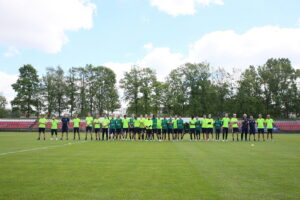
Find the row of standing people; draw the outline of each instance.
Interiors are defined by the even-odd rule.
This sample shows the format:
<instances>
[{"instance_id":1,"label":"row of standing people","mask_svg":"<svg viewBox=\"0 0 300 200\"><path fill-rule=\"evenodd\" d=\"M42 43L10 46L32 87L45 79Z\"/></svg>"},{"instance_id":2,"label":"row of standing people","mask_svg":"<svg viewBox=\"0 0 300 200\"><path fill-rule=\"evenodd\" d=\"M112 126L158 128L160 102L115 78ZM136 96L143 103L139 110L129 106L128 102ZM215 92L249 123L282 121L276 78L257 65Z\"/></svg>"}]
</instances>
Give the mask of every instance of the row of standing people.
<instances>
[{"instance_id":1,"label":"row of standing people","mask_svg":"<svg viewBox=\"0 0 300 200\"><path fill-rule=\"evenodd\" d=\"M192 116L190 120L186 122L180 117L175 116L174 119L171 115L168 119L166 117L162 118L151 115L147 115L138 117L133 115L129 119L125 114L123 118L119 116L106 116L102 119L98 114L94 119L89 113L85 120L86 129L85 132L85 139L86 141L89 134L92 141L93 137L93 133L95 133L95 139L100 141L100 135L102 132L102 140L128 140L154 140L156 135L157 140L182 140L185 133L190 133L190 141L197 140L201 140L201 131L202 133L202 140L211 140L220 141L220 134L222 131L222 140L227 142L229 129L231 128L232 136L232 140L239 141L238 134L241 129L241 140L250 140L250 136L253 135L253 140L255 141L256 127L258 131L258 141L261 135L264 141L264 131L266 126L268 134L267 138L273 139L272 133L274 122L268 114L266 119L262 118L261 113L256 120L252 116L248 119L246 114L243 115L241 127L239 127L238 119L234 113L230 119L226 113L223 118L213 119L209 113L208 118L204 114L202 118ZM84 122L75 115L71 121L66 114L61 120L62 126L62 134L60 139L62 140L65 134L67 140L68 138L70 122L73 122L73 139L75 139L77 134L79 141L80 139L80 124ZM50 120L51 126L51 139L58 139L57 136L59 120L54 117ZM42 133L45 138L45 128L48 121L42 114L41 117L38 121L39 125L39 132L38 139L39 141Z\"/></svg>"}]
</instances>

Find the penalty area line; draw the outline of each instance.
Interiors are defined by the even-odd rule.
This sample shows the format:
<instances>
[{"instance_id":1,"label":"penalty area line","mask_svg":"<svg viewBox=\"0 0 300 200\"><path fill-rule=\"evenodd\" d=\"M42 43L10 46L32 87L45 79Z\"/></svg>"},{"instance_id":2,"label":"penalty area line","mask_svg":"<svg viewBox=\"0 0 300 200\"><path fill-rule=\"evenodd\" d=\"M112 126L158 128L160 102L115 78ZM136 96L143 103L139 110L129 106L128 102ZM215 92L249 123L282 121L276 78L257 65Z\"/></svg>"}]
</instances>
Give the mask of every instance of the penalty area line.
<instances>
[{"instance_id":1,"label":"penalty area line","mask_svg":"<svg viewBox=\"0 0 300 200\"><path fill-rule=\"evenodd\" d=\"M60 145L56 145L43 147L34 148L30 149L26 149L17 151L7 152L0 153L0 156L4 156L6 155L19 153L33 151L42 150L54 148L67 146L75 144L79 144L86 143L86 141L81 141L83 142L68 143Z\"/></svg>"}]
</instances>

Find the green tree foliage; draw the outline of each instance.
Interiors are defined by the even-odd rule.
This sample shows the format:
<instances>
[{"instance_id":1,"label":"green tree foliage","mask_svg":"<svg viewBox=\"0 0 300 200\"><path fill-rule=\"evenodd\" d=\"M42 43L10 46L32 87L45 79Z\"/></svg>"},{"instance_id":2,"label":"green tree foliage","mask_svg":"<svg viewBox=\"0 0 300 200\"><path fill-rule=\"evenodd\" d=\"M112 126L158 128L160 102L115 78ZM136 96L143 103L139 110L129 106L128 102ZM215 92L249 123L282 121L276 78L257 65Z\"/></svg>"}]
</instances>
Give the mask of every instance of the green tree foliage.
<instances>
[{"instance_id":1,"label":"green tree foliage","mask_svg":"<svg viewBox=\"0 0 300 200\"><path fill-rule=\"evenodd\" d=\"M264 101L262 95L261 80L254 66L251 66L243 72L241 78L242 79L238 81L238 84L237 93L234 100L236 107L236 113L241 116L244 113L253 114L257 114L261 112L264 112Z\"/></svg>"},{"instance_id":2,"label":"green tree foliage","mask_svg":"<svg viewBox=\"0 0 300 200\"><path fill-rule=\"evenodd\" d=\"M2 95L0 95L0 118L6 117L7 116L7 112L6 108L7 102L6 98Z\"/></svg>"},{"instance_id":3,"label":"green tree foliage","mask_svg":"<svg viewBox=\"0 0 300 200\"><path fill-rule=\"evenodd\" d=\"M133 66L129 72L125 72L124 74L124 78L120 80L120 89L121 87L124 91L124 100L129 103L128 104L127 112L130 113L140 114L139 113L140 109L140 102L139 104L140 96L141 96L139 92L140 90L140 78L141 74L140 72L140 68L136 66Z\"/></svg>"},{"instance_id":4,"label":"green tree foliage","mask_svg":"<svg viewBox=\"0 0 300 200\"><path fill-rule=\"evenodd\" d=\"M132 67L130 71L124 73L124 77L120 81L120 87L124 92L123 100L128 104L127 113L144 114L195 116L211 113L215 116L221 116L225 113L237 113L239 117L244 113L256 115L260 114L270 114L276 118L289 118L295 116L300 117L300 70L295 70L289 60L285 58L275 59L271 58L263 65L256 67L250 66L241 72L229 73L222 68L214 69L207 63L187 63L172 70L163 82L157 81L156 72L149 68ZM21 113L35 114L44 111L50 114L60 115L65 111L72 115L76 113L84 117L88 112L95 114L111 113L121 107L116 82L116 75L111 69L101 66L86 65L85 67L73 67L65 74L61 67L48 68L45 75L39 80L37 72L31 65L25 65L19 69L20 74L16 83L12 85L17 95L11 103L12 107L12 112L5 112L5 98L0 97L0 118L8 115L18 117Z\"/></svg>"},{"instance_id":5,"label":"green tree foliage","mask_svg":"<svg viewBox=\"0 0 300 200\"><path fill-rule=\"evenodd\" d=\"M53 113L57 113L59 117L60 116L61 116L63 112L67 109L68 105L67 98L66 100L67 93L66 89L67 87L65 79L64 72L61 67L59 67L55 68L51 67L46 69L46 74L42 79L42 93L46 103L47 103L47 106L45 106L50 117Z\"/></svg>"},{"instance_id":6,"label":"green tree foliage","mask_svg":"<svg viewBox=\"0 0 300 200\"><path fill-rule=\"evenodd\" d=\"M125 72L124 78L120 80L120 86L124 91L124 100L128 102L128 107L127 112L130 113L141 114L145 114L154 113L158 111L158 106L160 105L156 105L153 109L154 101L158 101L153 99L162 91L160 90L161 86L157 81L156 74L152 69L148 68L140 68L134 65L129 72Z\"/></svg>"},{"instance_id":7,"label":"green tree foliage","mask_svg":"<svg viewBox=\"0 0 300 200\"><path fill-rule=\"evenodd\" d=\"M77 107L78 91L78 87L77 83L78 81L77 72L78 70L76 68L72 67L73 68L69 69L67 76L65 77L66 89L67 103L69 106L69 111L71 116L73 116L74 113L77 112Z\"/></svg>"},{"instance_id":8,"label":"green tree foliage","mask_svg":"<svg viewBox=\"0 0 300 200\"><path fill-rule=\"evenodd\" d=\"M296 82L299 77L298 72L293 68L289 59L281 58L283 59L275 59L271 58L262 66L258 66L258 73L261 83L263 90L263 94L265 109L265 113L269 113L274 115L283 117L287 118L291 114L296 113L297 102L296 97L299 90L297 87L297 82Z\"/></svg>"},{"instance_id":9,"label":"green tree foliage","mask_svg":"<svg viewBox=\"0 0 300 200\"><path fill-rule=\"evenodd\" d=\"M78 73L78 95L76 94L79 104L79 108L80 108L79 112L81 116L85 116L89 112L94 113L92 114L98 113L102 115L104 113L113 112L121 107L119 100L118 92L116 86L116 76L114 72L110 69L106 67L102 66L95 67L91 65L87 65L86 67L82 68L77 68L76 70Z\"/></svg>"},{"instance_id":10,"label":"green tree foliage","mask_svg":"<svg viewBox=\"0 0 300 200\"><path fill-rule=\"evenodd\" d=\"M39 96L36 95L39 94L40 90L40 84L36 69L33 66L29 65L25 65L19 69L20 74L18 79L16 83L12 84L13 89L14 89L17 94L17 96L15 97L11 103L13 108L13 110L20 111L23 113L28 113L25 115L29 116L31 114L37 114L39 110L40 101Z\"/></svg>"}]
</instances>

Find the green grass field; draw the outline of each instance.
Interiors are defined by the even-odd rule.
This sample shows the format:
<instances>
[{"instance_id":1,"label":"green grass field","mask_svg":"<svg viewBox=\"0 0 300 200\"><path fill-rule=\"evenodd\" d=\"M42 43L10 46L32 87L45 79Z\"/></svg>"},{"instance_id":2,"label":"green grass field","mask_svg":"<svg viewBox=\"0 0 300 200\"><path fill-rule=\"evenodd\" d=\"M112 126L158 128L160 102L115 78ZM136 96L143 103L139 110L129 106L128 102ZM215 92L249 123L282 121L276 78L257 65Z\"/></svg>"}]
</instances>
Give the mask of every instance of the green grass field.
<instances>
[{"instance_id":1,"label":"green grass field","mask_svg":"<svg viewBox=\"0 0 300 200\"><path fill-rule=\"evenodd\" d=\"M300 199L300 135L275 135L275 140L271 142L230 142L226 143L220 142L189 142L188 140L181 142L103 142L89 141L85 142L69 141L35 141L36 133L0 133L0 199L117 199L170 199L174 200L191 199L226 199L230 200L237 199Z\"/></svg>"}]
</instances>

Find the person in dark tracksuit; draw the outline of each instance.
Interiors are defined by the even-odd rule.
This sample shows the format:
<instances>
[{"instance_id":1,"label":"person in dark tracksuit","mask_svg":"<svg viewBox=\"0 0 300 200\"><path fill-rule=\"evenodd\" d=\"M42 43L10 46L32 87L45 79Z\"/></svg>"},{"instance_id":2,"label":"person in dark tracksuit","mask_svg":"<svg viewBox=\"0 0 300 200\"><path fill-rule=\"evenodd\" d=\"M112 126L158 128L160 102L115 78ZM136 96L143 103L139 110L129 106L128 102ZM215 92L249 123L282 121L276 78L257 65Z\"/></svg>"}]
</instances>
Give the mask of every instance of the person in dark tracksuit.
<instances>
[{"instance_id":1,"label":"person in dark tracksuit","mask_svg":"<svg viewBox=\"0 0 300 200\"><path fill-rule=\"evenodd\" d=\"M216 131L215 141L219 141L220 134L221 130L222 122L218 116L217 121L216 119L214 124L215 128L215 133Z\"/></svg>"},{"instance_id":2,"label":"person in dark tracksuit","mask_svg":"<svg viewBox=\"0 0 300 200\"><path fill-rule=\"evenodd\" d=\"M255 134L255 128L256 122L253 117L253 115L250 115L249 124L250 129L249 136L249 142L251 138L251 135L253 135L254 139L254 141L256 141Z\"/></svg>"},{"instance_id":3,"label":"person in dark tracksuit","mask_svg":"<svg viewBox=\"0 0 300 200\"><path fill-rule=\"evenodd\" d=\"M241 136L241 140L242 142L245 134L245 141L247 141L248 128L249 124L249 119L247 118L247 114L244 114L242 119L242 123Z\"/></svg>"}]
</instances>

